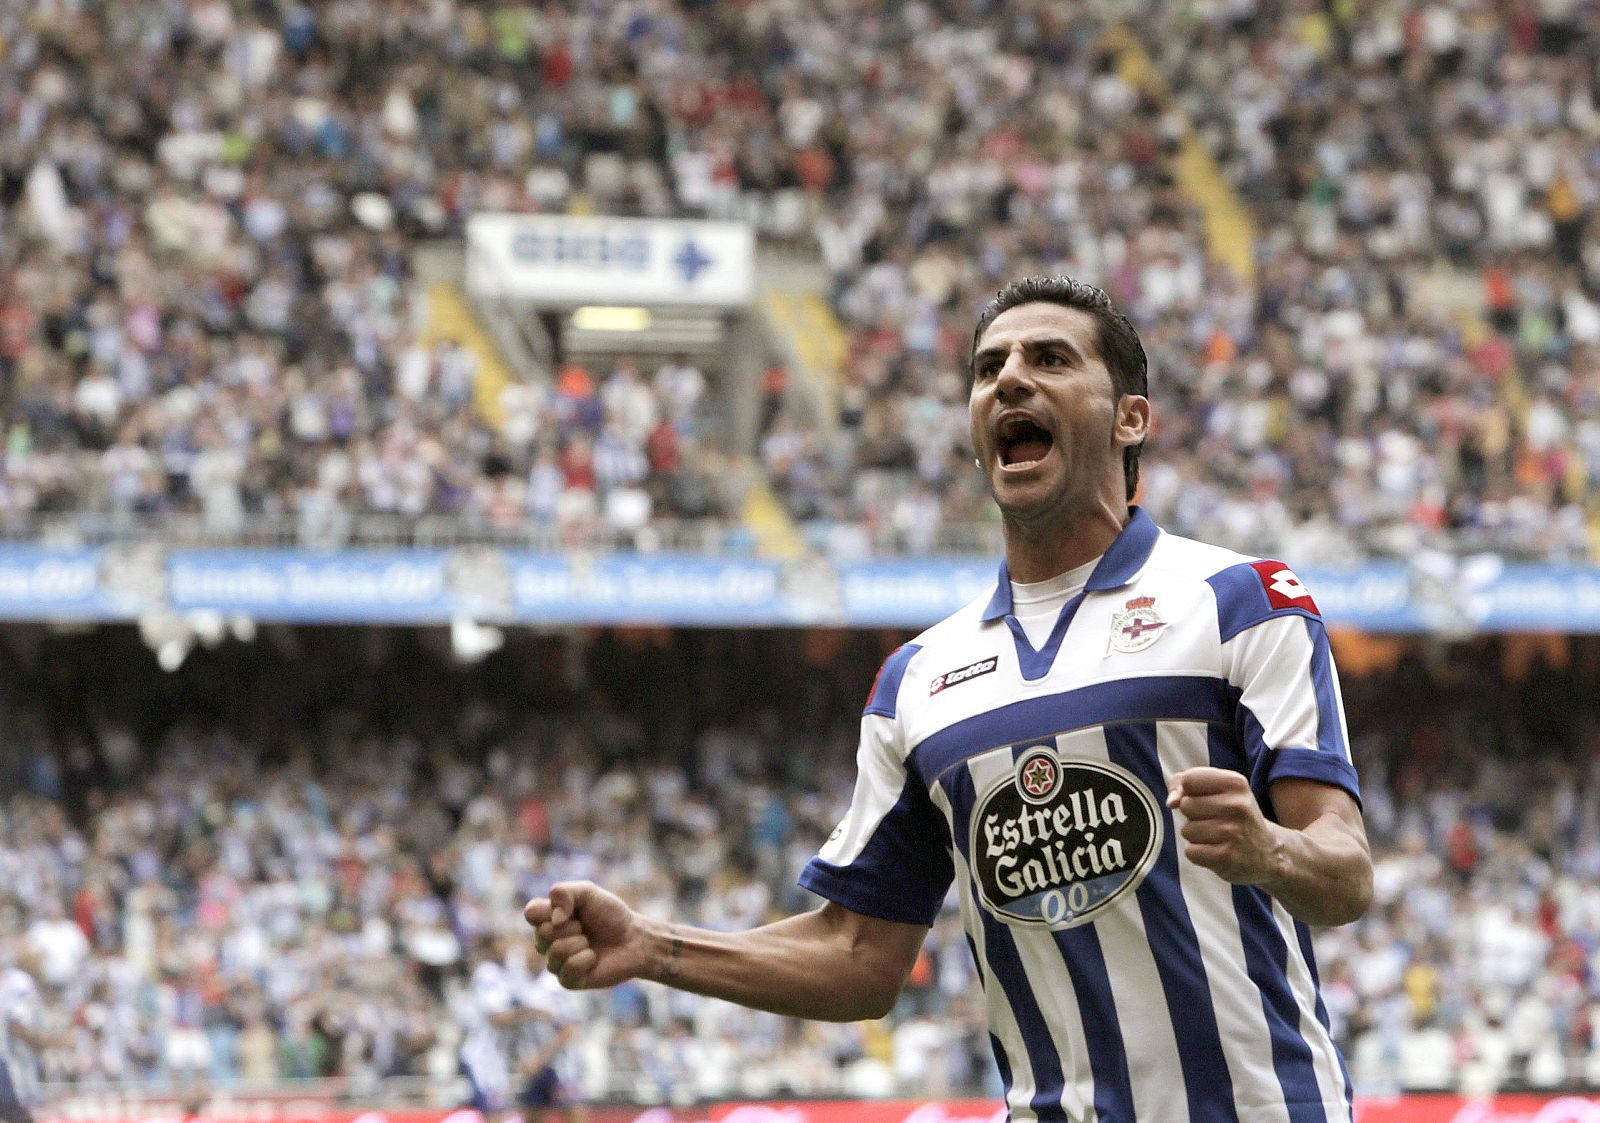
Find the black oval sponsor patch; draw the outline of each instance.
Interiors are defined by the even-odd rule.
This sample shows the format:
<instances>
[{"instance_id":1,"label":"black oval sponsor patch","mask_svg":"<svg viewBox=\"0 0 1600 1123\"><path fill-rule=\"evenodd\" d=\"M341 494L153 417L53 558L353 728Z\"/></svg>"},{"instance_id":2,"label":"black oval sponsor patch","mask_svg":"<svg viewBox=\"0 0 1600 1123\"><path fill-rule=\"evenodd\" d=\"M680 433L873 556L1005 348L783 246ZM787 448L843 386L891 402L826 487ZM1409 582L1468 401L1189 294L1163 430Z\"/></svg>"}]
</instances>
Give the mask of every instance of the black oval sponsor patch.
<instances>
[{"instance_id":1,"label":"black oval sponsor patch","mask_svg":"<svg viewBox=\"0 0 1600 1123\"><path fill-rule=\"evenodd\" d=\"M972 818L969 854L981 901L986 907L1008 921L1065 930L1083 924L1142 882L1160 852L1165 820L1154 794L1130 771L1105 761L1078 758L1062 759L1052 745L1035 745L1019 755L1012 770L978 798Z\"/></svg>"}]
</instances>

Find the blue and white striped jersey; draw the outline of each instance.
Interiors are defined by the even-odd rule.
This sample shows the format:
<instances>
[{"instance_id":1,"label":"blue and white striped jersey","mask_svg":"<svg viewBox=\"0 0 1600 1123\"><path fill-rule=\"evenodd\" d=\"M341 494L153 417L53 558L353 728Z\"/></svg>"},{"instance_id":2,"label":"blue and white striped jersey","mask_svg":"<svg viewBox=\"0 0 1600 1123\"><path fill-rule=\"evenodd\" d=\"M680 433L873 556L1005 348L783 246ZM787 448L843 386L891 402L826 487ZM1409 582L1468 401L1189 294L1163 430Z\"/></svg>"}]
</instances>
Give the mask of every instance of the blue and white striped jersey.
<instances>
[{"instance_id":1,"label":"blue and white striped jersey","mask_svg":"<svg viewBox=\"0 0 1600 1123\"><path fill-rule=\"evenodd\" d=\"M1319 996L1309 931L1264 891L1233 885L1182 856L1180 815L1164 807L1171 775L1205 764L1242 771L1270 816L1269 784L1294 776L1335 785L1359 798L1327 636L1313 599L1289 568L1164 533L1138 508L1037 651L1011 613L1011 585L1003 565L993 597L976 601L892 653L879 675L863 717L856 790L847 817L800 877L802 886L857 912L896 921L931 924L953 880L985 993L990 1029L1012 1119L1112 1123L1349 1123L1351 1090Z\"/></svg>"}]
</instances>

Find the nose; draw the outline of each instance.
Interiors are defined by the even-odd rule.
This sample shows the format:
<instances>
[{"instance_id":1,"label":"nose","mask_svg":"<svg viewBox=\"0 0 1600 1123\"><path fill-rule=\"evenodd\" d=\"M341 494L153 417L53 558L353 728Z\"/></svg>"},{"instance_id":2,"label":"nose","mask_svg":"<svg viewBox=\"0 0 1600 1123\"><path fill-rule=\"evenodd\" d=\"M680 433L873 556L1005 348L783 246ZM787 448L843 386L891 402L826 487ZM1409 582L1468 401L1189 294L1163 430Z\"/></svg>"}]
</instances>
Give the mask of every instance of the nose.
<instances>
[{"instance_id":1,"label":"nose","mask_svg":"<svg viewBox=\"0 0 1600 1123\"><path fill-rule=\"evenodd\" d=\"M1021 347L1012 350L1008 355L1002 367L996 376L995 387L996 395L1004 399L1031 393L1033 389L1032 372L1025 360Z\"/></svg>"}]
</instances>

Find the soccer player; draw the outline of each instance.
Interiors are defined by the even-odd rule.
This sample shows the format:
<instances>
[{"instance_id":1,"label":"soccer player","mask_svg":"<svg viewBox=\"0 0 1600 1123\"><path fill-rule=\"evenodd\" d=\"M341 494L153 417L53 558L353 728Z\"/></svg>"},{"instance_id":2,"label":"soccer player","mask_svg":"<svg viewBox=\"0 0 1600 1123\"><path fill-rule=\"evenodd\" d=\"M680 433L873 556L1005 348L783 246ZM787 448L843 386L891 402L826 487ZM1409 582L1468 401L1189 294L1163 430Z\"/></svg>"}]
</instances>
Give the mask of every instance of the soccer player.
<instances>
[{"instance_id":1,"label":"soccer player","mask_svg":"<svg viewBox=\"0 0 1600 1123\"><path fill-rule=\"evenodd\" d=\"M574 1073L574 1048L580 1024L573 996L565 992L555 978L547 971L540 969L521 985L520 1003L530 1014L530 1022L525 1028L526 1037L519 1060L523 1083L517 1100L527 1120L559 1119L565 1123L582 1123L588 1117L579 1100L578 1083Z\"/></svg>"},{"instance_id":2,"label":"soccer player","mask_svg":"<svg viewBox=\"0 0 1600 1123\"><path fill-rule=\"evenodd\" d=\"M33 975L37 973L37 953L27 949L22 955L23 964L9 966L0 971L0 1123L33 1123L33 1108L38 1105L38 1053L50 1040L37 1024L41 998Z\"/></svg>"},{"instance_id":3,"label":"soccer player","mask_svg":"<svg viewBox=\"0 0 1600 1123\"><path fill-rule=\"evenodd\" d=\"M1167 534L1131 502L1151 416L1144 351L1133 328L1099 289L1065 278L1028 278L1006 286L982 312L975 331L969 408L973 449L1003 516L1005 557L994 590L890 654L871 692L862 722L857 784L849 812L800 880L828 902L815 911L744 933L711 933L650 920L593 883L561 883L524 910L563 985L601 988L635 976L789 1015L842 1020L883 1016L890 1008L953 881L980 978L1011 1119L1112 1123L1350 1123L1350 1087L1318 991L1309 927L1354 921L1371 901L1371 865L1328 639L1314 599L1289 567Z\"/></svg>"}]
</instances>

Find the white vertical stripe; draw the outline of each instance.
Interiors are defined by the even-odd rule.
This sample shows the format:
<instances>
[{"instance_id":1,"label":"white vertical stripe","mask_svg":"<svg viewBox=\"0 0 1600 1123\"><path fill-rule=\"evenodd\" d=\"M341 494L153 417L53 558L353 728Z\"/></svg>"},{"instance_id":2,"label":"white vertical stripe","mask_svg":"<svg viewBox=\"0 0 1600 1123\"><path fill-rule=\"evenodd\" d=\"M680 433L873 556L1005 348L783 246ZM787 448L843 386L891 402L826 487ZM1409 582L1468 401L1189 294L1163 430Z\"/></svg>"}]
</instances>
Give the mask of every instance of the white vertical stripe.
<instances>
[{"instance_id":1,"label":"white vertical stripe","mask_svg":"<svg viewBox=\"0 0 1600 1123\"><path fill-rule=\"evenodd\" d=\"M821 860L839 866L849 865L858 859L884 819L900 798L906 781L905 760L898 748L894 720L876 714L867 714L862 717L857 755L857 776L849 810L837 833L821 846L818 856Z\"/></svg>"},{"instance_id":2,"label":"white vertical stripe","mask_svg":"<svg viewBox=\"0 0 1600 1123\"><path fill-rule=\"evenodd\" d=\"M1295 931L1293 916L1274 898L1272 904L1274 918L1287 945L1287 974L1290 988L1300 1012L1299 1029L1311 1050L1317 1082L1325 1104L1342 1104L1344 1100L1344 1080L1335 1044L1316 1016L1316 988Z\"/></svg>"},{"instance_id":3,"label":"white vertical stripe","mask_svg":"<svg viewBox=\"0 0 1600 1123\"><path fill-rule=\"evenodd\" d=\"M1288 1123L1289 1116L1272 1058L1271 1037L1258 988L1248 975L1242 937L1233 903L1231 885L1215 873L1195 865L1183 856L1182 834L1177 835L1179 882L1195 929L1239 1116L1255 1123ZM1188 723L1159 723L1156 741L1164 775L1209 763L1206 727ZM1186 817L1173 811L1173 831L1180 832Z\"/></svg>"},{"instance_id":4,"label":"white vertical stripe","mask_svg":"<svg viewBox=\"0 0 1600 1123\"><path fill-rule=\"evenodd\" d=\"M1189 1118L1187 1091L1169 1007L1135 892L1125 894L1095 920L1094 929L1100 943L1124 1043L1136 1118L1185 1123ZM1058 741L1064 755L1110 761L1103 726L1062 736Z\"/></svg>"},{"instance_id":5,"label":"white vertical stripe","mask_svg":"<svg viewBox=\"0 0 1600 1123\"><path fill-rule=\"evenodd\" d=\"M1062 1107L1072 1120L1093 1121L1094 1082L1078 1001L1062 957L1047 929L1013 925L1010 929L1029 987L1044 1019L1063 1074ZM968 761L976 792L980 794L1012 772L1014 766L1009 747ZM1014 1121L1020 1109L1026 1118L1034 1117L1029 1100L1014 1093L1010 1098ZM973 901L974 908L982 908L981 903ZM1036 1088L1028 1090L1030 1099Z\"/></svg>"},{"instance_id":6,"label":"white vertical stripe","mask_svg":"<svg viewBox=\"0 0 1600 1123\"><path fill-rule=\"evenodd\" d=\"M985 935L977 911L981 906L974 898L970 871L958 845L954 850L955 876L964 923L976 949L977 966L983 977L983 991L989 1028L1001 1045L1011 1067L1011 1085L1008 1096L1011 1118L1018 1123L1032 1123L1036 1118L1032 1111L1031 1100L1035 1090L1035 1080L1022 1034L1002 987L994 976L988 961ZM954 823L953 810L942 785L936 783L931 790L931 799L950 823Z\"/></svg>"},{"instance_id":7,"label":"white vertical stripe","mask_svg":"<svg viewBox=\"0 0 1600 1123\"><path fill-rule=\"evenodd\" d=\"M1260 722L1266 744L1272 748L1295 747L1313 749L1318 747L1318 705L1311 671L1312 645L1304 617L1285 616L1269 619L1246 630L1223 646L1235 650L1233 683L1243 690L1242 701Z\"/></svg>"}]
</instances>

